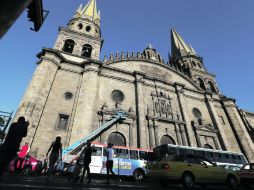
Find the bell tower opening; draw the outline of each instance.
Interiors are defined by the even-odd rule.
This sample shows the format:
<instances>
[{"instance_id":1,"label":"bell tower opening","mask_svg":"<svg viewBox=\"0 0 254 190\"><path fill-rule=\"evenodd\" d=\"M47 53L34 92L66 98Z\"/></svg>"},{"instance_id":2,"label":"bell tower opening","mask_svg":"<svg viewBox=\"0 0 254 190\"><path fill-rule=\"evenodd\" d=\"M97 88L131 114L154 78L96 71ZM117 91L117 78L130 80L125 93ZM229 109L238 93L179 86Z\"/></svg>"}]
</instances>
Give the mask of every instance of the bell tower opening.
<instances>
[{"instance_id":1,"label":"bell tower opening","mask_svg":"<svg viewBox=\"0 0 254 190\"><path fill-rule=\"evenodd\" d=\"M66 39L63 49L63 51L70 53L72 53L74 48L75 42L73 40L69 39L67 41Z\"/></svg>"},{"instance_id":2,"label":"bell tower opening","mask_svg":"<svg viewBox=\"0 0 254 190\"><path fill-rule=\"evenodd\" d=\"M88 44L85 44L83 47L81 56L87 58L91 58L92 50L92 46Z\"/></svg>"}]
</instances>

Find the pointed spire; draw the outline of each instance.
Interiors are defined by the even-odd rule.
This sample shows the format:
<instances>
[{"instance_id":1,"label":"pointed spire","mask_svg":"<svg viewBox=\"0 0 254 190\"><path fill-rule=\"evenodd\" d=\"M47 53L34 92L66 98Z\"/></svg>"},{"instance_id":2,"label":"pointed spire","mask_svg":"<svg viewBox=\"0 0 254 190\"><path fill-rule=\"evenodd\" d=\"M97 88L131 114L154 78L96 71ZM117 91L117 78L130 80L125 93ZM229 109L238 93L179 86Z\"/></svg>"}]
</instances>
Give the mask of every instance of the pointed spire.
<instances>
[{"instance_id":1,"label":"pointed spire","mask_svg":"<svg viewBox=\"0 0 254 190\"><path fill-rule=\"evenodd\" d=\"M82 13L82 4L80 4L80 5L74 14L74 18L76 18L81 17Z\"/></svg>"},{"instance_id":2,"label":"pointed spire","mask_svg":"<svg viewBox=\"0 0 254 190\"><path fill-rule=\"evenodd\" d=\"M93 21L97 20L98 21L100 22L100 11L97 12L97 7L96 0L89 0L89 2L84 6L86 7L82 8L82 4L79 6L74 15L74 18L83 18L87 17Z\"/></svg>"},{"instance_id":3,"label":"pointed spire","mask_svg":"<svg viewBox=\"0 0 254 190\"><path fill-rule=\"evenodd\" d=\"M82 11L82 17L86 16L90 16L89 17L93 19L91 20L96 20L96 19L100 20L100 13L97 13L97 7L96 0L90 0L87 5L86 5Z\"/></svg>"},{"instance_id":4,"label":"pointed spire","mask_svg":"<svg viewBox=\"0 0 254 190\"><path fill-rule=\"evenodd\" d=\"M194 49L190 46L190 47L186 44L182 38L175 30L176 29L172 29L171 32L171 52L172 56L177 55L175 54L180 53L180 55L187 54L197 55L196 54L196 53Z\"/></svg>"},{"instance_id":5,"label":"pointed spire","mask_svg":"<svg viewBox=\"0 0 254 190\"><path fill-rule=\"evenodd\" d=\"M190 49L192 54L195 55L197 54L193 47L192 48L191 44L189 44Z\"/></svg>"},{"instance_id":6,"label":"pointed spire","mask_svg":"<svg viewBox=\"0 0 254 190\"><path fill-rule=\"evenodd\" d=\"M99 9L97 17L96 16L94 20L98 19L100 22L100 11Z\"/></svg>"}]
</instances>

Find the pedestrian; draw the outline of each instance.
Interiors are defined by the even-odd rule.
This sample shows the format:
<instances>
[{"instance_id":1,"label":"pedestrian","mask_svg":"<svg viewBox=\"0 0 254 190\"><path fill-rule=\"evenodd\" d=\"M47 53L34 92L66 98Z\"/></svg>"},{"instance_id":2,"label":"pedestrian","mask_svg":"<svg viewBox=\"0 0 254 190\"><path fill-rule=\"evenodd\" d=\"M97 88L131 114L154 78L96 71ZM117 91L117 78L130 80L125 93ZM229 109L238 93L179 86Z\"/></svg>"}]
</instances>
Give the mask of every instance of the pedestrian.
<instances>
[{"instance_id":1,"label":"pedestrian","mask_svg":"<svg viewBox=\"0 0 254 190\"><path fill-rule=\"evenodd\" d=\"M51 151L49 158L49 168L47 174L47 181L49 181L49 179L51 176L53 172L54 168L54 166L59 157L60 157L61 162L62 160L62 148L61 137L59 136L57 136L55 140L56 141L53 141L46 155L47 157L50 151Z\"/></svg>"},{"instance_id":2,"label":"pedestrian","mask_svg":"<svg viewBox=\"0 0 254 190\"><path fill-rule=\"evenodd\" d=\"M84 176L86 171L87 171L88 182L86 183L90 184L91 182L91 178L89 165L91 162L92 151L93 152L96 150L92 147L91 146L91 141L89 140L87 140L87 145L82 152L81 155L84 154L84 166L82 176L80 180L81 183L83 183Z\"/></svg>"},{"instance_id":3,"label":"pedestrian","mask_svg":"<svg viewBox=\"0 0 254 190\"><path fill-rule=\"evenodd\" d=\"M19 117L17 122L12 123L10 127L7 135L3 144L1 145L0 150L0 178L1 178L3 171L8 167L10 162L16 155L19 150L20 144L22 140L22 138L27 136L27 129L29 124L30 123L25 120L25 117L21 116L22 117Z\"/></svg>"},{"instance_id":4,"label":"pedestrian","mask_svg":"<svg viewBox=\"0 0 254 190\"><path fill-rule=\"evenodd\" d=\"M17 158L15 161L15 173L16 173L20 170L22 169L23 163L25 159L25 158L29 153L30 149L30 145L29 147L28 143L25 143L25 145L23 145L18 153Z\"/></svg>"},{"instance_id":5,"label":"pedestrian","mask_svg":"<svg viewBox=\"0 0 254 190\"><path fill-rule=\"evenodd\" d=\"M109 171L113 176L115 179L115 173L113 171L113 163L114 151L112 147L114 145L110 143L108 143L107 152L107 159L106 163L107 173L107 183L111 182L110 181L110 180Z\"/></svg>"},{"instance_id":6,"label":"pedestrian","mask_svg":"<svg viewBox=\"0 0 254 190\"><path fill-rule=\"evenodd\" d=\"M43 163L42 170L41 174L44 175L48 174L47 173L48 167L48 161L47 157L44 156L43 159L44 160Z\"/></svg>"}]
</instances>

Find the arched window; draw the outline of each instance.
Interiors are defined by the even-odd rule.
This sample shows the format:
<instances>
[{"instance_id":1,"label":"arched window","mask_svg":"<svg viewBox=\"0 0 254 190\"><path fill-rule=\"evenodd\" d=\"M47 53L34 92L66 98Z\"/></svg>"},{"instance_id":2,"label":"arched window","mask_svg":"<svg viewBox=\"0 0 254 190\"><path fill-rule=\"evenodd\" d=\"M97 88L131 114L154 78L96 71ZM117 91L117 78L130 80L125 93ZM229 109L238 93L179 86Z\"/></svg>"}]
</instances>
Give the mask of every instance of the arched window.
<instances>
[{"instance_id":1,"label":"arched window","mask_svg":"<svg viewBox=\"0 0 254 190\"><path fill-rule=\"evenodd\" d=\"M214 84L210 81L208 81L209 86L211 91L214 93L216 93L216 90Z\"/></svg>"},{"instance_id":2,"label":"arched window","mask_svg":"<svg viewBox=\"0 0 254 190\"><path fill-rule=\"evenodd\" d=\"M198 78L198 85L204 90L206 90L206 88L204 83L202 79L200 78Z\"/></svg>"},{"instance_id":3,"label":"arched window","mask_svg":"<svg viewBox=\"0 0 254 190\"><path fill-rule=\"evenodd\" d=\"M176 144L173 138L168 135L164 135L164 137L163 135L160 141L161 144Z\"/></svg>"},{"instance_id":4,"label":"arched window","mask_svg":"<svg viewBox=\"0 0 254 190\"><path fill-rule=\"evenodd\" d=\"M63 49L63 51L70 53L72 53L74 48L75 42L73 40L69 39L67 41L66 39Z\"/></svg>"},{"instance_id":5,"label":"arched window","mask_svg":"<svg viewBox=\"0 0 254 190\"><path fill-rule=\"evenodd\" d=\"M207 145L206 143L203 147L203 148L212 149L214 148L210 145L208 143Z\"/></svg>"},{"instance_id":6,"label":"arched window","mask_svg":"<svg viewBox=\"0 0 254 190\"><path fill-rule=\"evenodd\" d=\"M91 58L92 48L92 46L88 44L85 44L83 47L81 55L82 56L87 58Z\"/></svg>"},{"instance_id":7,"label":"arched window","mask_svg":"<svg viewBox=\"0 0 254 190\"><path fill-rule=\"evenodd\" d=\"M126 146L126 141L125 137L120 133L118 132L114 132L110 134L108 138L108 143L112 143L114 145L122 146Z\"/></svg>"},{"instance_id":8,"label":"arched window","mask_svg":"<svg viewBox=\"0 0 254 190\"><path fill-rule=\"evenodd\" d=\"M199 109L195 108L193 108L192 112L195 118L198 119L202 119L202 115Z\"/></svg>"}]
</instances>

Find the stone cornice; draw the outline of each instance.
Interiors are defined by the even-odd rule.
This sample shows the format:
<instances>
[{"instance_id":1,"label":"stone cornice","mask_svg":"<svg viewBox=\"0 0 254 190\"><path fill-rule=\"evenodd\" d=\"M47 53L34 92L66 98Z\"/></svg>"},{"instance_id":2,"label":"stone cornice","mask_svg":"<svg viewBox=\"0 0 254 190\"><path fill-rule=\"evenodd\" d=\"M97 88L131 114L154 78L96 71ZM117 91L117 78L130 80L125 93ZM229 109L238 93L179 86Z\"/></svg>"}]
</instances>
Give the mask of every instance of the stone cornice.
<instances>
[{"instance_id":1,"label":"stone cornice","mask_svg":"<svg viewBox=\"0 0 254 190\"><path fill-rule=\"evenodd\" d=\"M48 52L52 53L58 57L61 61L60 63L63 62L69 63L75 65L83 67L88 64L96 64L101 66L102 64L102 62L97 60L91 59L86 58L85 60L83 57L84 61L83 62L77 63L77 62L66 59L61 53L66 53L59 50L48 48L43 48L42 52L38 53L37 56L40 59L45 59L45 56L47 52ZM72 55L73 57L82 58L82 57L77 55L69 54Z\"/></svg>"}]
</instances>

